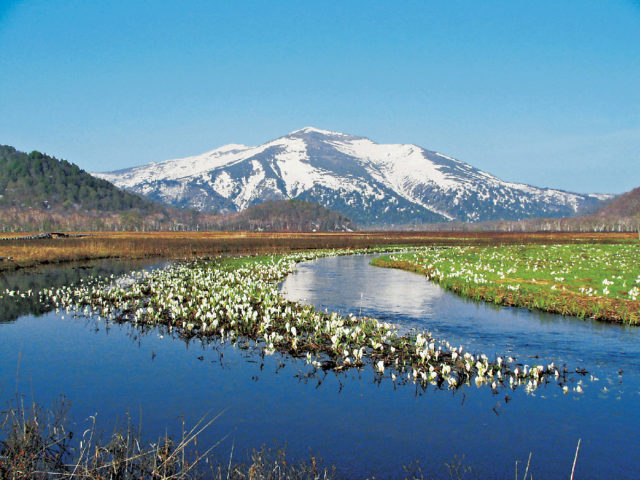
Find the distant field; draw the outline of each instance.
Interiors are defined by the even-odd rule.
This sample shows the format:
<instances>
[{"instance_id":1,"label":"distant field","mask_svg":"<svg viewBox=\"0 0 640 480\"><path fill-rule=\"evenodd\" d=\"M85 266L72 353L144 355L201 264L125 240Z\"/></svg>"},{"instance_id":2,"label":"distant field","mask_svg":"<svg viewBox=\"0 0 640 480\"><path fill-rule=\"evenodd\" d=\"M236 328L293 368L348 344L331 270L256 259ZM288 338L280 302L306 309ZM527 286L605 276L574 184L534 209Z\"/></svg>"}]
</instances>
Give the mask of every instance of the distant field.
<instances>
[{"instance_id":1,"label":"distant field","mask_svg":"<svg viewBox=\"0 0 640 480\"><path fill-rule=\"evenodd\" d=\"M346 233L251 233L199 232L126 232L110 233L90 233L87 237L34 240L0 240L0 257L9 257L13 259L0 261L0 269L13 269L47 263L56 263L68 261L79 261L102 258L139 258L156 257L172 259L193 258L226 254L286 252L313 248L364 248L396 244L421 246L436 245L548 244L557 243L637 243L637 235L628 233L576 234L559 233L555 234L472 233L430 232L368 232ZM26 233L5 235L19 237Z\"/></svg>"},{"instance_id":2,"label":"distant field","mask_svg":"<svg viewBox=\"0 0 640 480\"><path fill-rule=\"evenodd\" d=\"M435 247L408 254L392 254L373 260L377 266L398 268L422 273L445 288L467 297L503 305L519 306L581 317L591 317L599 320L636 324L640 323L640 244L636 243L613 244L516 245Z\"/></svg>"}]
</instances>

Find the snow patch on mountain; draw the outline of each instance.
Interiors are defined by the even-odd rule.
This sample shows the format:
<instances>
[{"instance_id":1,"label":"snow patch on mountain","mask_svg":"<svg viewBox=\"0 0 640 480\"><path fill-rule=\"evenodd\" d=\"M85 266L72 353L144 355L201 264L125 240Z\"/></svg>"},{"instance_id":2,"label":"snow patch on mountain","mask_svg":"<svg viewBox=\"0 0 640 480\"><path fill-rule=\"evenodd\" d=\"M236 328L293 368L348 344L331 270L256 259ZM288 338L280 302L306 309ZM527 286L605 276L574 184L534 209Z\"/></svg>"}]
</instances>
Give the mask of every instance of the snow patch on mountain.
<instances>
[{"instance_id":1,"label":"snow patch on mountain","mask_svg":"<svg viewBox=\"0 0 640 480\"><path fill-rule=\"evenodd\" d=\"M228 198L232 193L235 185L233 180L227 171L222 171L216 178L212 185L214 190L219 194L224 197Z\"/></svg>"}]
</instances>

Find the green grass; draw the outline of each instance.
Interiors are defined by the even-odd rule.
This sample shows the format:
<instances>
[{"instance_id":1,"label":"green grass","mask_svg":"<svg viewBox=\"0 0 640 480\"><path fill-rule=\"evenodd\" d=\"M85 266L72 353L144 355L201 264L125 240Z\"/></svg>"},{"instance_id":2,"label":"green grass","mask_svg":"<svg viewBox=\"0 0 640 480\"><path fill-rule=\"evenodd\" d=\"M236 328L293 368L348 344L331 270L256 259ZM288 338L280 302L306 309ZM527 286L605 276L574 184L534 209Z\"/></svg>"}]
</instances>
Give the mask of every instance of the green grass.
<instances>
[{"instance_id":1,"label":"green grass","mask_svg":"<svg viewBox=\"0 0 640 480\"><path fill-rule=\"evenodd\" d=\"M431 280L461 295L498 304L527 307L584 318L589 317L604 321L636 324L640 322L640 245L622 244L614 245L587 244L583 245L517 245L482 247L434 247L422 249L415 253L387 255L373 260L375 266L399 268L425 274Z\"/></svg>"}]
</instances>

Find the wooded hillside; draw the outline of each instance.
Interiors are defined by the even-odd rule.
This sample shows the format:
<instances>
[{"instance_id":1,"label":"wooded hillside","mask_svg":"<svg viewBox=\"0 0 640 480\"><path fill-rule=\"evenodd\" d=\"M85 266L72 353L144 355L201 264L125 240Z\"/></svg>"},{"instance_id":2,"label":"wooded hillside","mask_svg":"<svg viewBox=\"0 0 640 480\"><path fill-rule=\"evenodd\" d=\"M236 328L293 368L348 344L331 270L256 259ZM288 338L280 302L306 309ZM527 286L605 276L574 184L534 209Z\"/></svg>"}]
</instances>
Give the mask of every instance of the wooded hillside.
<instances>
[{"instance_id":1,"label":"wooded hillside","mask_svg":"<svg viewBox=\"0 0 640 480\"><path fill-rule=\"evenodd\" d=\"M161 210L160 206L131 193L121 190L105 180L98 179L71 163L36 151L27 154L3 144L0 148L0 208L16 207L21 208L36 208L72 211L85 210L97 210L105 212L119 212L134 209L147 213Z\"/></svg>"}]
</instances>

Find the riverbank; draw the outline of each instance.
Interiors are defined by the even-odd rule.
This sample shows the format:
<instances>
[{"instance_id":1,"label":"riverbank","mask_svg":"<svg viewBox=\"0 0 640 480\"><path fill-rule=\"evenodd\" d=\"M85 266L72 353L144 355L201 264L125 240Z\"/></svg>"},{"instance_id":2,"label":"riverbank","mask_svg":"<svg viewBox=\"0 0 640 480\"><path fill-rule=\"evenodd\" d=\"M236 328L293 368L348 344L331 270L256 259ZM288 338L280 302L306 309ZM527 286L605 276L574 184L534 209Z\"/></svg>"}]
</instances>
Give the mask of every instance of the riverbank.
<instances>
[{"instance_id":1,"label":"riverbank","mask_svg":"<svg viewBox=\"0 0 640 480\"><path fill-rule=\"evenodd\" d=\"M523 234L519 233L381 232L326 233L170 232L114 232L93 233L89 236L62 238L9 239L13 237L23 237L25 233L8 235L6 240L0 241L0 271L32 267L37 265L111 258L125 258L134 259L147 258L190 259L215 256L222 254L255 254L280 253L321 248L368 248L393 245L424 246L433 245L467 245L585 243L630 243L637 242L636 234L628 233L551 234L547 233ZM75 236L84 232L74 232Z\"/></svg>"},{"instance_id":2,"label":"riverbank","mask_svg":"<svg viewBox=\"0 0 640 480\"><path fill-rule=\"evenodd\" d=\"M375 266L401 269L425 275L430 280L449 290L468 298L494 303L499 305L521 307L614 323L640 324L640 267L637 261L640 256L640 244L615 245L587 244L583 245L535 245L479 247L437 247L425 249L415 253L387 255L373 260Z\"/></svg>"}]
</instances>

